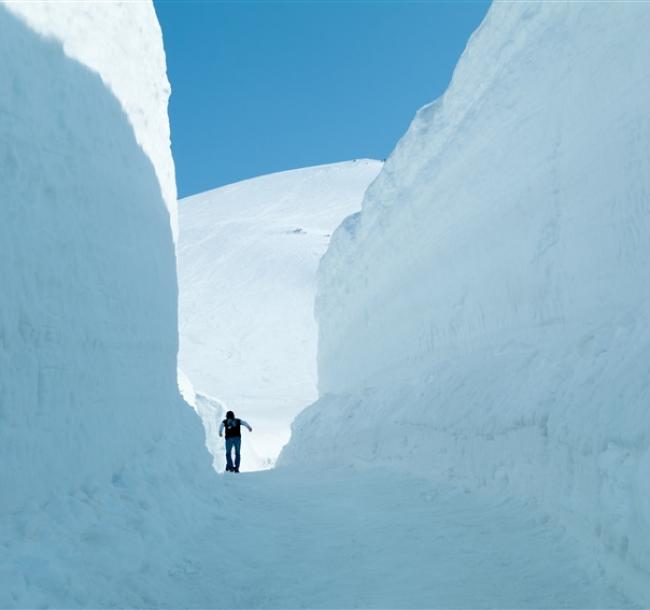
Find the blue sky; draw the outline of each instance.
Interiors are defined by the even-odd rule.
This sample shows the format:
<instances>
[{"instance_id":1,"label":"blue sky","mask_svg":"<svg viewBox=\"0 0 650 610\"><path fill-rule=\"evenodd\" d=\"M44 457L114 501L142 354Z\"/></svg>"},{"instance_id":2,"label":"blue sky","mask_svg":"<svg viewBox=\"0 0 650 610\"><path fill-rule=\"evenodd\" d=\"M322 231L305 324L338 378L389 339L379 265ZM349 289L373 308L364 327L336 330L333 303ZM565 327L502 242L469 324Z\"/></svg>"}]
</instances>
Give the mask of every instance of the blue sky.
<instances>
[{"instance_id":1,"label":"blue sky","mask_svg":"<svg viewBox=\"0 0 650 610\"><path fill-rule=\"evenodd\" d=\"M163 32L172 91L170 110L173 149L180 197L266 173L357 158L386 158L406 129L417 109L445 91L454 67L469 37L487 12L488 1L422 2L325 1L321 2L203 2L159 0L155 4Z\"/></svg>"}]
</instances>

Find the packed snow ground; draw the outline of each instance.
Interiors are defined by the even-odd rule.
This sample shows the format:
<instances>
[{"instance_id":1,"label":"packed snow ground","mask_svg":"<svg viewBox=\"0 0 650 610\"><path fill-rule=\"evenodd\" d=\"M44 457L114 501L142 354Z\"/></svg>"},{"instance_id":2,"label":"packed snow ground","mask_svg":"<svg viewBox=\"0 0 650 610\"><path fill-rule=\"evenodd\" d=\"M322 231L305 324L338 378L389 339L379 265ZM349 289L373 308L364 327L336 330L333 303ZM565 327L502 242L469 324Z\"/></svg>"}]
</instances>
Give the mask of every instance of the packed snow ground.
<instances>
[{"instance_id":1,"label":"packed snow ground","mask_svg":"<svg viewBox=\"0 0 650 610\"><path fill-rule=\"evenodd\" d=\"M9 592L29 587L32 596L14 598L30 604L5 604L14 606L93 607L342 608L628 608L631 602L610 587L591 555L565 529L535 505L382 470L357 472L349 468L320 472L279 469L270 471L225 476L218 501L173 544L157 541L158 506L149 504L144 514L136 502L130 510L134 522L131 529L72 527L59 547L55 566L41 563L33 549L12 546L8 551L19 558L22 575L9 584ZM105 512L116 499L88 496L84 505L86 513ZM136 533L141 554L125 556L119 551ZM22 524L45 538L53 535L39 520ZM184 518L196 521L197 515L187 511ZM80 524L88 518L77 511ZM145 552L150 545L156 550L149 555ZM75 577L82 571L85 581Z\"/></svg>"},{"instance_id":2,"label":"packed snow ground","mask_svg":"<svg viewBox=\"0 0 650 610\"><path fill-rule=\"evenodd\" d=\"M348 467L323 471L280 469L225 478L229 498L228 514L216 534L224 550L234 548L218 570L228 584L212 600L219 607L262 608L617 608L630 607L630 601L609 587L598 565L568 532L534 504L381 469L357 471Z\"/></svg>"},{"instance_id":3,"label":"packed snow ground","mask_svg":"<svg viewBox=\"0 0 650 610\"><path fill-rule=\"evenodd\" d=\"M180 528L172 538L167 533L168 512L153 501L150 484L140 492L131 486L143 473L156 472L155 460L139 463L110 489L80 490L77 496L56 498L38 513L16 513L0 525L22 533L2 549L14 562L2 568L2 607L87 607L338 608L629 608L633 604L612 587L591 554L562 526L536 504L381 469L358 471L348 468L313 471L288 468L237 475L223 475L213 506L177 503L174 519ZM56 550L54 556L42 556L43 544ZM159 479L156 485L174 484L172 479Z\"/></svg>"},{"instance_id":4,"label":"packed snow ground","mask_svg":"<svg viewBox=\"0 0 650 610\"><path fill-rule=\"evenodd\" d=\"M357 160L272 174L230 185L184 199L179 202L180 235L178 245L180 340L179 365L199 393L216 397L255 428L247 444L260 458L246 461L246 468L256 469L270 466L289 437L291 421L300 410L316 399L316 351L317 329L313 313L318 262L326 249L332 232L346 216L359 210L364 191L380 170L381 161ZM219 439L208 439L210 445L219 446ZM209 428L214 428L209 419L204 419Z\"/></svg>"}]
</instances>

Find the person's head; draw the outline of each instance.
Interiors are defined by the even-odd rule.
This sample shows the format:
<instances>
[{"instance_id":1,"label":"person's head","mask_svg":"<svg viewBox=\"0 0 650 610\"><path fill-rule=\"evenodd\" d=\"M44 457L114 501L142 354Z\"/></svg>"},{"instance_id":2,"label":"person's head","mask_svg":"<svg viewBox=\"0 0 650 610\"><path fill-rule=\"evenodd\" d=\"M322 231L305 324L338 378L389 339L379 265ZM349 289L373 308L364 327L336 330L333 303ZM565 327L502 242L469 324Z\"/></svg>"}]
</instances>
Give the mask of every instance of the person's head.
<instances>
[{"instance_id":1,"label":"person's head","mask_svg":"<svg viewBox=\"0 0 650 610\"><path fill-rule=\"evenodd\" d=\"M228 419L234 419L235 415L234 416L234 412L229 410L228 412L227 410L226 417Z\"/></svg>"}]
</instances>

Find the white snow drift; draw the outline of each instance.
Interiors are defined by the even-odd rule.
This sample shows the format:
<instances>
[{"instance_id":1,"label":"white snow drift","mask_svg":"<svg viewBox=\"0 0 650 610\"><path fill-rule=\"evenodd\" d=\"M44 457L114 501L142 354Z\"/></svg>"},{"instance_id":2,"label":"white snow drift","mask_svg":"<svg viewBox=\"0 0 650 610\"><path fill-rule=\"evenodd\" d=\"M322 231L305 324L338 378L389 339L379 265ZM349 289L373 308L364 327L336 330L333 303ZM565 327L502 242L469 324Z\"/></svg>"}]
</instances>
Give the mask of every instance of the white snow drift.
<instances>
[{"instance_id":1,"label":"white snow drift","mask_svg":"<svg viewBox=\"0 0 650 610\"><path fill-rule=\"evenodd\" d=\"M270 465L288 438L290 422L300 410L316 399L316 346L317 330L313 315L317 265L328 244L331 233L345 216L358 210L364 191L382 166L379 161L359 160L273 174L227 186L181 200L179 205L180 229L178 252L180 303L180 365L199 392L217 397L254 426L254 433L245 439L243 465L248 470ZM254 455L253 446L262 457L260 462ZM208 439L215 446L222 446L214 439Z\"/></svg>"},{"instance_id":2,"label":"white snow drift","mask_svg":"<svg viewBox=\"0 0 650 610\"><path fill-rule=\"evenodd\" d=\"M0 502L0 607L133 606L188 603L188 593L179 586L196 521L192 517L208 498L213 475L198 419L179 397L176 382L177 323L174 245L166 201L173 200L172 173L167 137L166 101L168 92L160 31L150 3L14 3L0 6L0 180L2 187L0 234Z\"/></svg>"},{"instance_id":3,"label":"white snow drift","mask_svg":"<svg viewBox=\"0 0 650 610\"><path fill-rule=\"evenodd\" d=\"M334 235L321 269L317 307L319 326L319 402L299 416L281 463L379 462L470 486L483 486L507 496L533 497L572 527L573 535L592 546L610 577L642 604L650 603L650 331L648 270L650 251L650 5L643 3L495 3L462 57L446 95L420 111L363 201L362 213L346 221Z\"/></svg>"}]
</instances>

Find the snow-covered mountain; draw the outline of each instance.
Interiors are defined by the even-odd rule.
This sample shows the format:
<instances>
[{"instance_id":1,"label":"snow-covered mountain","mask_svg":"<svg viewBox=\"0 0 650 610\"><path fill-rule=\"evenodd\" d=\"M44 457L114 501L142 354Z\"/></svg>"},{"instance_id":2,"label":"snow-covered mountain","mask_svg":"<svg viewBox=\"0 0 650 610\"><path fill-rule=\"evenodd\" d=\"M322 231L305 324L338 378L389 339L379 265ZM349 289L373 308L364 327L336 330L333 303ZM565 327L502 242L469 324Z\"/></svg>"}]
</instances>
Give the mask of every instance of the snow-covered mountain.
<instances>
[{"instance_id":1,"label":"snow-covered mountain","mask_svg":"<svg viewBox=\"0 0 650 610\"><path fill-rule=\"evenodd\" d=\"M316 346L317 330L313 315L317 266L335 227L349 214L358 211L364 191L380 170L381 161L358 160L273 174L241 182L181 200L179 204L180 236L178 246L180 333L179 365L199 392L217 397L253 426L254 433L245 439L244 448L254 448L264 463L244 458L243 467L256 469L273 461L288 438L290 424L296 414L316 398Z\"/></svg>"},{"instance_id":2,"label":"snow-covered mountain","mask_svg":"<svg viewBox=\"0 0 650 610\"><path fill-rule=\"evenodd\" d=\"M495 3L467 48L443 97L422 109L364 198L361 214L346 221L334 234L321 268L317 306L319 329L319 401L299 416L280 463L335 464L343 459L359 464L381 464L504 495L532 499L570 527L573 536L595 552L608 577L646 606L650 601L647 573L650 569L650 329L648 268L650 259L650 5L643 3Z\"/></svg>"},{"instance_id":3,"label":"snow-covered mountain","mask_svg":"<svg viewBox=\"0 0 650 610\"><path fill-rule=\"evenodd\" d=\"M187 592L178 593L178 580L184 573L188 539L196 535L199 521L187 517L215 507L214 476L199 420L181 399L176 384L177 325L177 289L170 212L174 218L173 173L166 108L169 91L160 29L151 3L11 2L0 6L0 278L0 607L120 607L187 603Z\"/></svg>"}]
</instances>

